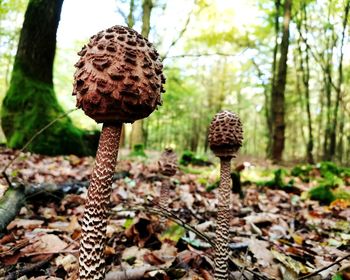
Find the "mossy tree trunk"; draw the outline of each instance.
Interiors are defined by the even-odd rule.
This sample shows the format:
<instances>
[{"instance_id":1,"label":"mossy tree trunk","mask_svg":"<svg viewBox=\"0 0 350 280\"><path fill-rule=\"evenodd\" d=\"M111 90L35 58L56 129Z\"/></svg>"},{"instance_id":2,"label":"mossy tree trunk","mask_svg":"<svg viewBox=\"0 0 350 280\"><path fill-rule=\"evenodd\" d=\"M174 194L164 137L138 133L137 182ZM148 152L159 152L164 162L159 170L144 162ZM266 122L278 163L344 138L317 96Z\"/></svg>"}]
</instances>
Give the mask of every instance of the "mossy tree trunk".
<instances>
[{"instance_id":1,"label":"mossy tree trunk","mask_svg":"<svg viewBox=\"0 0 350 280\"><path fill-rule=\"evenodd\" d=\"M26 11L14 64L10 85L3 102L1 117L3 129L7 139L7 145L12 148L22 148L35 133L64 112L56 97L53 86L53 66L56 44L56 36L63 0L30 0ZM29 151L44 154L68 154L72 153L80 155L89 154L91 149L86 145L83 132L75 127L68 117L60 119L37 137L28 148Z\"/></svg>"}]
</instances>

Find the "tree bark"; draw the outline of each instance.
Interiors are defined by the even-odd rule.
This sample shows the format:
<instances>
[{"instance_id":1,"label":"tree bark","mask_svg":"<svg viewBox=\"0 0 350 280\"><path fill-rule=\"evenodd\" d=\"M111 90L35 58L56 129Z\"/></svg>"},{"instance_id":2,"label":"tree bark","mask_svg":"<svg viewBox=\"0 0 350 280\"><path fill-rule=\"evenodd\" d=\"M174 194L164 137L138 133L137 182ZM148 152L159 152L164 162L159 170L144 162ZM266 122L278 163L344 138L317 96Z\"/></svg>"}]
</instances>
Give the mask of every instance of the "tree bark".
<instances>
[{"instance_id":1,"label":"tree bark","mask_svg":"<svg viewBox=\"0 0 350 280\"><path fill-rule=\"evenodd\" d=\"M302 12L301 10L302 15L301 19L297 22L297 26L299 34L300 34L298 42L298 49L300 60L300 69L302 73L302 80L304 87L305 103L305 107L307 116L308 138L306 148L306 157L308 163L313 164L314 162L313 152L314 142L312 123L311 109L310 102L310 86L309 88L310 75L309 54L310 50L306 36L305 39L305 43L306 47L305 51L305 60L303 56L303 52L301 48L302 26L304 26L305 31L306 35L308 33L308 29L306 21L307 17L306 4L302 2Z\"/></svg>"},{"instance_id":2,"label":"tree bark","mask_svg":"<svg viewBox=\"0 0 350 280\"><path fill-rule=\"evenodd\" d=\"M277 71L276 73L277 66L278 42L280 31L280 22L279 24L280 10L281 4L280 0L275 0L275 11L274 24L275 38L275 42L273 52L273 57L272 66L271 73L272 71L271 80L271 91L274 86L276 82ZM273 129L271 108L268 107L268 104L271 104L271 96L266 91L265 98L265 113L267 125L268 132L267 137L267 141L266 154L268 157L272 157L272 141Z\"/></svg>"},{"instance_id":3,"label":"tree bark","mask_svg":"<svg viewBox=\"0 0 350 280\"><path fill-rule=\"evenodd\" d=\"M1 115L3 129L7 139L7 145L12 148L21 148L27 143L34 133L64 113L64 111L58 102L53 87L53 67L56 44L56 36L63 0L54 0L50 1L40 0L30 0L27 8L16 55L9 88L4 99ZM85 133L74 126L69 118L65 118L56 122L36 138L28 147L28 151L44 154L54 155L61 154L75 154L82 155L90 154L95 150L84 141Z\"/></svg>"},{"instance_id":4,"label":"tree bark","mask_svg":"<svg viewBox=\"0 0 350 280\"><path fill-rule=\"evenodd\" d=\"M284 7L284 20L283 25L282 38L280 48L280 55L276 82L272 85L271 100L272 133L272 157L271 157L274 162L279 162L282 160L282 156L284 148L285 136L285 93L287 70L287 65L289 42L289 27L291 18L291 14L292 0L285 0Z\"/></svg>"},{"instance_id":5,"label":"tree bark","mask_svg":"<svg viewBox=\"0 0 350 280\"><path fill-rule=\"evenodd\" d=\"M345 35L346 27L347 27L350 4L349 0L346 3L344 10L343 26L340 45L340 53L338 69L338 80L336 88L336 94L335 105L333 115L333 121L331 127L330 125L330 130L329 134L330 138L329 145L329 149L328 153L329 155L329 159L333 160L335 156L336 152L337 132L338 122L338 118L339 106L341 97L343 78L343 59L344 55L343 50Z\"/></svg>"},{"instance_id":6,"label":"tree bark","mask_svg":"<svg viewBox=\"0 0 350 280\"><path fill-rule=\"evenodd\" d=\"M153 0L143 0L142 7L143 12L142 17L142 26L141 35L145 37L146 38L148 38L150 31L150 24L151 14L153 7ZM137 120L132 126L132 128L130 140L130 148L132 148L132 150L135 145L143 144L142 145L145 143L145 139L144 124L143 120Z\"/></svg>"}]
</instances>

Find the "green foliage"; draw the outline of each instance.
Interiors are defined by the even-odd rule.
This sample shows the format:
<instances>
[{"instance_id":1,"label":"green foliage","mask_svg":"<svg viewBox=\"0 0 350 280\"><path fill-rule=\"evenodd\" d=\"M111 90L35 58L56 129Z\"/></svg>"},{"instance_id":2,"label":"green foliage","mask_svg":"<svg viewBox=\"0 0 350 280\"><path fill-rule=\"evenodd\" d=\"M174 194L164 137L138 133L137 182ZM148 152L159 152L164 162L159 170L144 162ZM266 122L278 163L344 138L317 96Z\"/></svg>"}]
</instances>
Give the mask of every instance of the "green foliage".
<instances>
[{"instance_id":1,"label":"green foliage","mask_svg":"<svg viewBox=\"0 0 350 280\"><path fill-rule=\"evenodd\" d=\"M184 228L179 225L175 224L173 224L169 227L167 227L167 229L162 233L161 238L162 240L166 239L171 240L175 242L177 242L185 233L186 232Z\"/></svg>"},{"instance_id":2,"label":"green foliage","mask_svg":"<svg viewBox=\"0 0 350 280\"><path fill-rule=\"evenodd\" d=\"M135 144L133 147L133 148L130 154L131 157L142 157L146 158L148 156L145 153L144 149L144 145L142 144Z\"/></svg>"},{"instance_id":3,"label":"green foliage","mask_svg":"<svg viewBox=\"0 0 350 280\"><path fill-rule=\"evenodd\" d=\"M343 280L343 277L339 274L337 274L333 276L331 280Z\"/></svg>"},{"instance_id":4,"label":"green foliage","mask_svg":"<svg viewBox=\"0 0 350 280\"><path fill-rule=\"evenodd\" d=\"M64 112L58 103L52 85L37 81L26 76L19 65L15 65L13 72L10 87L3 102L1 116L3 129L7 139L7 146L16 149L23 147L33 135ZM85 137L86 135L83 131L75 127L68 117L63 117L37 136L33 142L28 147L29 151L41 154L54 155L64 154L93 155L95 149Z\"/></svg>"},{"instance_id":5,"label":"green foliage","mask_svg":"<svg viewBox=\"0 0 350 280\"><path fill-rule=\"evenodd\" d=\"M333 193L336 199L340 199L348 201L350 201L350 191L347 191L343 189L338 189L333 192Z\"/></svg>"},{"instance_id":6,"label":"green foliage","mask_svg":"<svg viewBox=\"0 0 350 280\"><path fill-rule=\"evenodd\" d=\"M186 166L190 164L192 165L203 166L207 166L212 164L206 159L194 154L192 151L185 150L181 156L180 160L180 164Z\"/></svg>"},{"instance_id":7,"label":"green foliage","mask_svg":"<svg viewBox=\"0 0 350 280\"><path fill-rule=\"evenodd\" d=\"M188 166L180 165L179 168L181 171L187 174L196 174L198 175L203 173L203 171L199 169L195 168L193 168L190 166Z\"/></svg>"}]
</instances>

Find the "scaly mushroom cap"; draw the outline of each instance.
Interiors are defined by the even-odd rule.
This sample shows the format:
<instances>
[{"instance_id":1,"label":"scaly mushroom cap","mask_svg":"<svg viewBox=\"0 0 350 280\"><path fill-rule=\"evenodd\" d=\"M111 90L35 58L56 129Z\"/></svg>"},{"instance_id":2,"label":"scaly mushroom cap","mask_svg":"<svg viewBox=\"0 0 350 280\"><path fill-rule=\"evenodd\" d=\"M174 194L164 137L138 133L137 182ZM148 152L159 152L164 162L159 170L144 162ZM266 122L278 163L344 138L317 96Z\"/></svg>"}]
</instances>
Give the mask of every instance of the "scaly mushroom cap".
<instances>
[{"instance_id":1,"label":"scaly mushroom cap","mask_svg":"<svg viewBox=\"0 0 350 280\"><path fill-rule=\"evenodd\" d=\"M129 28L121 26L114 26L98 33L90 38L89 43L78 53L81 57L75 65L77 69L74 76L75 79L73 93L77 99L77 107L82 108L86 114L92 118L97 122L130 122L147 117L161 104L161 93L164 92L163 84L165 83L165 78L161 71L163 67L157 52L151 43L135 31Z\"/></svg>"},{"instance_id":2,"label":"scaly mushroom cap","mask_svg":"<svg viewBox=\"0 0 350 280\"><path fill-rule=\"evenodd\" d=\"M209 145L214 154L218 157L235 157L236 153L242 145L243 137L243 133L241 121L237 115L228 111L223 111L216 114L213 119L210 125L208 137Z\"/></svg>"},{"instance_id":3,"label":"scaly mushroom cap","mask_svg":"<svg viewBox=\"0 0 350 280\"><path fill-rule=\"evenodd\" d=\"M168 148L162 153L160 158L158 162L159 166L159 170L162 175L167 176L174 176L177 170L177 156L175 152L172 149Z\"/></svg>"}]
</instances>

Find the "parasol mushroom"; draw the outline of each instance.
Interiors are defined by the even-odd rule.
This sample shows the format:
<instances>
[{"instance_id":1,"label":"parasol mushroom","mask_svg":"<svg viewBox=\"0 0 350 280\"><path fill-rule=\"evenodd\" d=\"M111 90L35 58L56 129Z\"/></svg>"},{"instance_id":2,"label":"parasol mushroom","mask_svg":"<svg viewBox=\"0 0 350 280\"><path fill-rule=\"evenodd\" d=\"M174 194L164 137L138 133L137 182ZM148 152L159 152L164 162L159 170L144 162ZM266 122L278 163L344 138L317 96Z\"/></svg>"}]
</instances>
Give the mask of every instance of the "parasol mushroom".
<instances>
[{"instance_id":1,"label":"parasol mushroom","mask_svg":"<svg viewBox=\"0 0 350 280\"><path fill-rule=\"evenodd\" d=\"M161 94L164 90L163 86L165 79L162 73L162 65L157 52L151 43L135 31L129 28L121 26L113 26L94 35L78 54L81 59L74 65L77 69L74 75L74 86L73 93L77 99L77 107L82 108L86 114L97 122L103 124L94 167L88 192L82 224L82 236L80 246L79 269L80 279L104 279L105 269L104 251L106 238L106 232L112 180L115 169L117 159L122 123L130 123L148 116L161 104Z\"/></svg>"},{"instance_id":2,"label":"parasol mushroom","mask_svg":"<svg viewBox=\"0 0 350 280\"><path fill-rule=\"evenodd\" d=\"M228 265L227 263L229 255L228 247L229 237L230 208L231 200L231 179L230 175L231 165L231 159L235 157L237 152L242 145L243 137L242 125L238 116L235 114L228 111L223 111L216 114L210 124L208 138L210 148L216 156L220 158L220 179L217 216L216 238L214 250L215 254L214 262L215 264L215 270L214 275L215 279L228 279Z\"/></svg>"}]
</instances>

